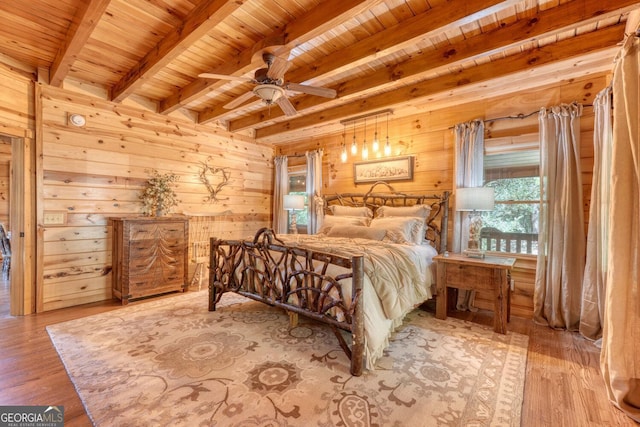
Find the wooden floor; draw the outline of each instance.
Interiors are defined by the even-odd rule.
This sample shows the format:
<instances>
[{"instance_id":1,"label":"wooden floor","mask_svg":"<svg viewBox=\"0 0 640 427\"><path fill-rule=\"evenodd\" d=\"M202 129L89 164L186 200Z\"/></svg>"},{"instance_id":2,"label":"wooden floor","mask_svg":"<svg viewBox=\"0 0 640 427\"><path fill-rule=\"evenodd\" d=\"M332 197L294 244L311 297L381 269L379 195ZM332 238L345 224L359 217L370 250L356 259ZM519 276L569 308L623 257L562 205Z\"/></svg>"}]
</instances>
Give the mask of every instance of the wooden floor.
<instances>
[{"instance_id":1,"label":"wooden floor","mask_svg":"<svg viewBox=\"0 0 640 427\"><path fill-rule=\"evenodd\" d=\"M597 426L638 426L608 401L599 369L599 350L578 334L555 330L535 324L529 320L513 317L508 330L530 335L521 426L526 427L533 426L574 427ZM63 405L65 412L65 426L91 426L90 421L78 396L45 330L47 325L120 308L119 304L112 301L22 317L9 316L8 297L9 292L8 283L0 281L0 405ZM488 325L492 324L492 314L488 312L474 313L453 313L456 317Z\"/></svg>"}]
</instances>

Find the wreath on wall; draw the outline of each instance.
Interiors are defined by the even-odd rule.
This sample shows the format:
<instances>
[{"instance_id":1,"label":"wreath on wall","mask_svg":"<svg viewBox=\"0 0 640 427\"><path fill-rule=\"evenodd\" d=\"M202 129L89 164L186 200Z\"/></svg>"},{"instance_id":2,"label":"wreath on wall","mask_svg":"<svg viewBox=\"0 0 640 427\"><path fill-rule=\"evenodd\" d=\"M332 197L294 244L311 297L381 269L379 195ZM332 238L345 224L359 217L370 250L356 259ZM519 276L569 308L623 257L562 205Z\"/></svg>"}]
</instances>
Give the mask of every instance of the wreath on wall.
<instances>
[{"instance_id":1,"label":"wreath on wall","mask_svg":"<svg viewBox=\"0 0 640 427\"><path fill-rule=\"evenodd\" d=\"M204 184L209 194L203 201L212 203L223 200L228 200L228 198L222 198L218 197L219 192L230 183L230 172L228 168L211 166L204 162L202 162L200 167L199 176L200 181Z\"/></svg>"}]
</instances>

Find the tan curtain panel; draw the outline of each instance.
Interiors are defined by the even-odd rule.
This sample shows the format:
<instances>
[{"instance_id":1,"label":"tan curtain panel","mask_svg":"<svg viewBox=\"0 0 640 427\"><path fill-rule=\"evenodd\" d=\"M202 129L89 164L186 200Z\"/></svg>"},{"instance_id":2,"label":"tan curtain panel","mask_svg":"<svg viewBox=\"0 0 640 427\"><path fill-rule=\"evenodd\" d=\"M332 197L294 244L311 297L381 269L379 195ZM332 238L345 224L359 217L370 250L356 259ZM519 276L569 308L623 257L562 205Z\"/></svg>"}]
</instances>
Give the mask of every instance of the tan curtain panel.
<instances>
[{"instance_id":1,"label":"tan curtain panel","mask_svg":"<svg viewBox=\"0 0 640 427\"><path fill-rule=\"evenodd\" d=\"M580 117L582 113L582 106L578 104L556 106L550 109L543 109L539 114L541 161L540 165L541 191L540 225L539 230L539 246L534 293L534 321L556 328L565 328L569 330L578 330L580 317L585 250L584 220L580 160Z\"/></svg>"},{"instance_id":2,"label":"tan curtain panel","mask_svg":"<svg viewBox=\"0 0 640 427\"><path fill-rule=\"evenodd\" d=\"M634 420L640 423L640 208L640 90L639 83L640 69L639 38L631 35L626 41L616 61L612 85L614 105L612 163L611 206L609 226L610 230L608 250L609 254L601 360L601 367L611 400Z\"/></svg>"},{"instance_id":3,"label":"tan curtain panel","mask_svg":"<svg viewBox=\"0 0 640 427\"><path fill-rule=\"evenodd\" d=\"M289 186L288 167L288 156L276 156L274 159L274 169L275 173L274 182L273 209L273 229L276 233L283 234L288 233L287 212L284 210L283 205L284 195L288 193Z\"/></svg>"},{"instance_id":4,"label":"tan curtain panel","mask_svg":"<svg viewBox=\"0 0 640 427\"><path fill-rule=\"evenodd\" d=\"M609 87L600 92L594 100L594 164L588 227L585 271L583 281L583 292L579 331L585 337L594 340L599 340L602 335L602 325L604 314L604 308L608 255L608 227L610 203L611 162L612 140L612 89Z\"/></svg>"},{"instance_id":5,"label":"tan curtain panel","mask_svg":"<svg viewBox=\"0 0 640 427\"><path fill-rule=\"evenodd\" d=\"M322 195L322 164L323 150L321 149L306 152L306 189L308 200L308 211L309 215L307 229L307 234L316 234L320 227L322 219L321 212L318 212L316 198Z\"/></svg>"}]
</instances>

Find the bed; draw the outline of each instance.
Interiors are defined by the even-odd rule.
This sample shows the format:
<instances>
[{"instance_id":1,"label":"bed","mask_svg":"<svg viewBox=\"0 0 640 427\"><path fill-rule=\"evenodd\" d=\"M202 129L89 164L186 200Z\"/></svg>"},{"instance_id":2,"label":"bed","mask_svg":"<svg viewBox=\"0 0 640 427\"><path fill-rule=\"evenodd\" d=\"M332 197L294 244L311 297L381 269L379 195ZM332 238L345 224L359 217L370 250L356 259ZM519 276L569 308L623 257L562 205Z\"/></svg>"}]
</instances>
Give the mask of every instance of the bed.
<instances>
[{"instance_id":1,"label":"bed","mask_svg":"<svg viewBox=\"0 0 640 427\"><path fill-rule=\"evenodd\" d=\"M350 374L361 375L364 368L372 369L388 344L390 336L401 324L406 314L434 295L434 275L431 266L433 256L446 251L449 193L425 195L416 195L397 192L387 182L377 182L365 193L334 194L323 197L320 203L325 213L318 235L276 235L271 229L262 228L253 237L242 240L221 240L214 237L210 240L209 310L213 312L223 293L234 292L267 304L284 308L290 315L294 325L299 314L326 323L334 332L341 347L350 359Z\"/></svg>"}]
</instances>

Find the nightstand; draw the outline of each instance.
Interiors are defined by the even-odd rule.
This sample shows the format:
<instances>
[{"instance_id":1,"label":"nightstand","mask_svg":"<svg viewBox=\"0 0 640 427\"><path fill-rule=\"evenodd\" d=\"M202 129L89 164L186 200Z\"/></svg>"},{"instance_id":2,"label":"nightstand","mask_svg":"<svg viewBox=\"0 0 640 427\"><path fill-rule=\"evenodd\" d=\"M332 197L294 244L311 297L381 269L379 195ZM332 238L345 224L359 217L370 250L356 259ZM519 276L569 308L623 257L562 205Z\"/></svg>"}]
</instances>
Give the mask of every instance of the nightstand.
<instances>
[{"instance_id":1,"label":"nightstand","mask_svg":"<svg viewBox=\"0 0 640 427\"><path fill-rule=\"evenodd\" d=\"M494 318L494 330L499 333L506 334L507 324L510 318L510 271L515 262L515 258L507 258L488 256L482 259L469 257L459 254L448 253L448 257L442 254L437 255L434 260L437 264L436 293L436 319L447 319L447 288L450 287L467 290L482 291L489 291L493 293L495 299Z\"/></svg>"}]
</instances>

